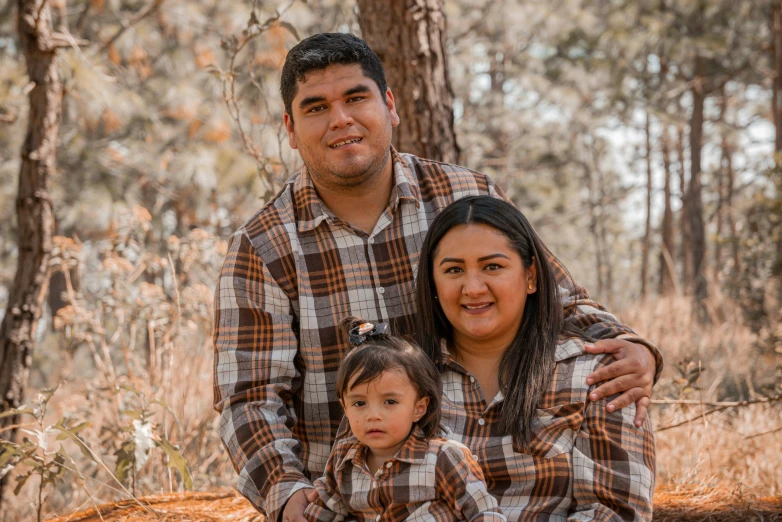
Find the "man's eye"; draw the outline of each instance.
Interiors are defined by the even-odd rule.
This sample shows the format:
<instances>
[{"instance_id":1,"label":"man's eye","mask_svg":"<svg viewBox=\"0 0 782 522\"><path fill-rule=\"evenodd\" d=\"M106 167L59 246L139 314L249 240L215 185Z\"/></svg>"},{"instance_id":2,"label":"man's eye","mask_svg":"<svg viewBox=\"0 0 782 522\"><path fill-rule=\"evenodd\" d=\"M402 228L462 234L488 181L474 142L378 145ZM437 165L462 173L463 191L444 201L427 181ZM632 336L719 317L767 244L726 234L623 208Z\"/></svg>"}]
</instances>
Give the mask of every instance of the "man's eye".
<instances>
[{"instance_id":1,"label":"man's eye","mask_svg":"<svg viewBox=\"0 0 782 522\"><path fill-rule=\"evenodd\" d=\"M322 112L324 109L325 111L325 106L321 105L319 105L317 106L312 107L306 111L308 112L306 113L313 113Z\"/></svg>"},{"instance_id":2,"label":"man's eye","mask_svg":"<svg viewBox=\"0 0 782 522\"><path fill-rule=\"evenodd\" d=\"M355 96L350 98L346 101L351 102L360 101L365 99L365 96Z\"/></svg>"}]
</instances>

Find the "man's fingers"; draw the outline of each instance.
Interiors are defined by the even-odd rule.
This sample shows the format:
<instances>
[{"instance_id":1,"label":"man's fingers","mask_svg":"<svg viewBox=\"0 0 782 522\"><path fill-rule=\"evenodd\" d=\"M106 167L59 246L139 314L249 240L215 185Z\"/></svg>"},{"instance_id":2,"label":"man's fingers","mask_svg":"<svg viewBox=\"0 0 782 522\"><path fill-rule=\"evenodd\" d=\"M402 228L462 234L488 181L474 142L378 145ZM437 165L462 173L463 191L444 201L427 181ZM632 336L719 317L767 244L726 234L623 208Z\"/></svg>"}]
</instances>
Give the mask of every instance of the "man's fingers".
<instances>
[{"instance_id":1,"label":"man's fingers","mask_svg":"<svg viewBox=\"0 0 782 522\"><path fill-rule=\"evenodd\" d=\"M651 400L649 397L644 396L636 401L636 413L634 421L635 426L640 428L643 424L646 419L648 412L648 406Z\"/></svg>"},{"instance_id":2,"label":"man's fingers","mask_svg":"<svg viewBox=\"0 0 782 522\"><path fill-rule=\"evenodd\" d=\"M589 397L590 400L595 401L609 397L618 393L626 391L630 386L625 382L624 378L618 378L604 383L590 392Z\"/></svg>"},{"instance_id":3,"label":"man's fingers","mask_svg":"<svg viewBox=\"0 0 782 522\"><path fill-rule=\"evenodd\" d=\"M612 379L621 376L634 373L638 371L638 362L630 359L622 359L614 362L597 370L589 375L586 380L587 384L591 385L600 382ZM618 389L615 391L625 391L626 387L622 389Z\"/></svg>"},{"instance_id":4,"label":"man's fingers","mask_svg":"<svg viewBox=\"0 0 782 522\"><path fill-rule=\"evenodd\" d=\"M605 339L594 342L596 343L587 343L585 346L586 352L594 354L609 353L614 355L618 359L623 357L624 355L621 351L627 341L620 339Z\"/></svg>"}]
</instances>

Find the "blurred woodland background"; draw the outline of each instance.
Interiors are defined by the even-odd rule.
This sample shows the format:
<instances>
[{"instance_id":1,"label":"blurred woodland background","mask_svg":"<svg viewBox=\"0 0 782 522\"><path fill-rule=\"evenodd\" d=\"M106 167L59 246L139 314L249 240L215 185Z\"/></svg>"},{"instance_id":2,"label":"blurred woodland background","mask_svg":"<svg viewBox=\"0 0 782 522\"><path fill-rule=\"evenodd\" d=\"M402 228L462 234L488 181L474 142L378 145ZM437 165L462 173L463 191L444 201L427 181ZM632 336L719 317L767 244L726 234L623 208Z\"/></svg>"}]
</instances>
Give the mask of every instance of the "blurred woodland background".
<instances>
[{"instance_id":1,"label":"blurred woodland background","mask_svg":"<svg viewBox=\"0 0 782 522\"><path fill-rule=\"evenodd\" d=\"M288 148L277 85L285 53L301 38L318 32L345 31L363 36L383 60L403 123L394 134L398 150L464 165L492 175L537 228L541 236L596 299L661 348L667 363L652 409L658 447L658 483L673 488L727 488L734 495L782 495L782 63L782 2L775 0L236 0L6 0L0 3L0 433L0 520L40 519L113 500L153 493L232 486L236 476L218 438L212 403L212 297L228 236L268 200L301 164L297 153Z\"/></svg>"}]
</instances>

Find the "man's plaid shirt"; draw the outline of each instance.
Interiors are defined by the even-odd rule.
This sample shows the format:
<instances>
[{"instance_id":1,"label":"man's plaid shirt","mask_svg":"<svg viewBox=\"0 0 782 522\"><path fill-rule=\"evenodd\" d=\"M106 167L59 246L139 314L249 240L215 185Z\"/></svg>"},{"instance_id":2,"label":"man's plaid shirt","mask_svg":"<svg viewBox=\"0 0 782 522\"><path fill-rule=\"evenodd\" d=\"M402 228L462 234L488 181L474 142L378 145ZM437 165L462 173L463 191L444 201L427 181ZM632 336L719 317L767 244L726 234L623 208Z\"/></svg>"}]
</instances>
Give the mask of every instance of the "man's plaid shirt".
<instances>
[{"instance_id":1,"label":"man's plaid shirt","mask_svg":"<svg viewBox=\"0 0 782 522\"><path fill-rule=\"evenodd\" d=\"M361 522L389 521L430 522L455 522L460 521L483 522L507 522L501 513L496 500L487 490L480 467L466 447L458 442L438 437L426 441L420 429L416 427L395 457L389 460L372 475L367 466L367 447L351 434L336 443L323 476L314 483L319 498L308 506L304 516L309 522L338 522L347 518Z\"/></svg>"},{"instance_id":2,"label":"man's plaid shirt","mask_svg":"<svg viewBox=\"0 0 782 522\"><path fill-rule=\"evenodd\" d=\"M480 464L490 493L496 498L509 521L545 520L550 521L650 521L652 517L652 500L655 472L655 447L649 419L640 429L634 426L635 405L610 413L605 410L608 399L592 402L587 398L591 387L586 384L586 376L614 360L611 355L594 355L584 352L584 341L562 337L555 352L556 367L549 388L539 404L531 442L527 448L519 448L499 427L504 402L501 390L492 401L486 401L476 380L444 349L445 370L443 374L442 424L445 429L445 436L466 444Z\"/></svg>"},{"instance_id":3,"label":"man's plaid shirt","mask_svg":"<svg viewBox=\"0 0 782 522\"><path fill-rule=\"evenodd\" d=\"M305 168L286 182L280 193L231 237L215 295L215 409L221 413L220 434L239 475L237 488L274 522L288 498L323 473L343 412L335 393L335 379L340 359L347 349L347 340L338 334L340 320L350 314L374 322L389 322L395 334L413 333L415 278L421 245L430 223L451 202L470 195L503 196L487 176L467 169L392 151L394 185L388 206L369 235L334 216L320 199ZM570 278L565 268L553 256L549 261L560 285L568 291L563 297L566 317L595 339L629 336L638 341L633 331L619 323ZM662 365L658 356L658 373Z\"/></svg>"}]
</instances>

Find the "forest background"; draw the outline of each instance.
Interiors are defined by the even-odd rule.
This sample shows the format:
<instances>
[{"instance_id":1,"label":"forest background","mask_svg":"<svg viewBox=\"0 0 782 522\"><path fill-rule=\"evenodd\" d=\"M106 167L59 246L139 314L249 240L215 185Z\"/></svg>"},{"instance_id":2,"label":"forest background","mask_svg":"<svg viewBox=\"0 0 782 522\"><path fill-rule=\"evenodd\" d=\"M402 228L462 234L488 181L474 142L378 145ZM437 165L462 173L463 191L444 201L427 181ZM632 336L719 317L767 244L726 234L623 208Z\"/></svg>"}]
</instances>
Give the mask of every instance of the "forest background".
<instances>
[{"instance_id":1,"label":"forest background","mask_svg":"<svg viewBox=\"0 0 782 522\"><path fill-rule=\"evenodd\" d=\"M777 0L447 0L270 1L164 0L8 0L0 6L0 387L0 520L39 519L112 500L186 489L208 490L234 484L235 474L218 438L212 403L212 300L228 236L268 200L300 166L300 158L287 144L278 89L279 72L286 53L301 37L328 30L362 35L383 59L403 123L394 135L397 149L463 165L490 174L534 224L542 238L598 300L661 349L667 361L652 410L658 449L658 484L668 488L727 489L733 496L782 495L782 177L782 8Z\"/></svg>"}]
</instances>

